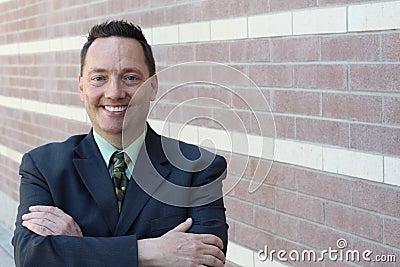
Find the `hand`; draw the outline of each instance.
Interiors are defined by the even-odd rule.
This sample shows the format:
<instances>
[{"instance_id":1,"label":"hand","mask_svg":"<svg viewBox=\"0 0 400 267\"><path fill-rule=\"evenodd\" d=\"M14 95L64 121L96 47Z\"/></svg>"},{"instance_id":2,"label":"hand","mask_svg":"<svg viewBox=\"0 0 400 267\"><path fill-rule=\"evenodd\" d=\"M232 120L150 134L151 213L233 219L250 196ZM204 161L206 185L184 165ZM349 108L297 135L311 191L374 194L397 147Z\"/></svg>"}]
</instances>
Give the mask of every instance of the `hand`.
<instances>
[{"instance_id":1,"label":"hand","mask_svg":"<svg viewBox=\"0 0 400 267\"><path fill-rule=\"evenodd\" d=\"M192 219L190 218L185 221L159 238L138 240L138 244L139 266L210 266L223 267L225 262L225 256L222 251L223 243L221 239L211 234L198 234L186 233L192 225Z\"/></svg>"},{"instance_id":2,"label":"hand","mask_svg":"<svg viewBox=\"0 0 400 267\"><path fill-rule=\"evenodd\" d=\"M35 233L42 236L51 235L83 236L81 230L79 226L72 217L65 213L60 209L56 207L52 206L30 206L29 209L30 213L24 214L22 217L22 225L30 230Z\"/></svg>"}]
</instances>

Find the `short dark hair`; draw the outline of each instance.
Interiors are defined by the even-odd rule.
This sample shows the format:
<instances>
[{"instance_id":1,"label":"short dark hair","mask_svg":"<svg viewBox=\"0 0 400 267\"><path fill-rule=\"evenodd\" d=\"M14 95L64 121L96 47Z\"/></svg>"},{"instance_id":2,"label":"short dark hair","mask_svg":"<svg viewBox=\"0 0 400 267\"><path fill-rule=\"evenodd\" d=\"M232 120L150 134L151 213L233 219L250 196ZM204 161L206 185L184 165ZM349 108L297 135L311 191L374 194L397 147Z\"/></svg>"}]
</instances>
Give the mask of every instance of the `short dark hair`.
<instances>
[{"instance_id":1,"label":"short dark hair","mask_svg":"<svg viewBox=\"0 0 400 267\"><path fill-rule=\"evenodd\" d=\"M155 61L153 55L152 50L145 37L139 25L134 25L133 23L122 20L113 20L111 21L107 21L96 25L91 28L88 34L87 41L84 45L81 51L80 57L81 63L80 71L81 77L83 74L83 68L85 64L85 60L87 52L92 43L98 38L110 37L114 36L118 37L122 37L136 39L142 46L147 66L151 77L155 74Z\"/></svg>"}]
</instances>

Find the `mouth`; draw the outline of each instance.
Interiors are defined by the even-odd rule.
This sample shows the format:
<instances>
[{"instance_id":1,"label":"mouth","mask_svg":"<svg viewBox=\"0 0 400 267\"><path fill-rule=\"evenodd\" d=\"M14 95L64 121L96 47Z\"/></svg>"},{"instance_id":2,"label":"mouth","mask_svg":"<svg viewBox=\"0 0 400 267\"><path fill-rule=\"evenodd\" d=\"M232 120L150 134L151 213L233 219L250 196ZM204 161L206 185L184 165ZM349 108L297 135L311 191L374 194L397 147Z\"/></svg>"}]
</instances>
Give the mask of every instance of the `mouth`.
<instances>
[{"instance_id":1,"label":"mouth","mask_svg":"<svg viewBox=\"0 0 400 267\"><path fill-rule=\"evenodd\" d=\"M117 106L109 106L105 105L104 108L106 110L113 113L120 113L126 111L128 107L127 105Z\"/></svg>"}]
</instances>

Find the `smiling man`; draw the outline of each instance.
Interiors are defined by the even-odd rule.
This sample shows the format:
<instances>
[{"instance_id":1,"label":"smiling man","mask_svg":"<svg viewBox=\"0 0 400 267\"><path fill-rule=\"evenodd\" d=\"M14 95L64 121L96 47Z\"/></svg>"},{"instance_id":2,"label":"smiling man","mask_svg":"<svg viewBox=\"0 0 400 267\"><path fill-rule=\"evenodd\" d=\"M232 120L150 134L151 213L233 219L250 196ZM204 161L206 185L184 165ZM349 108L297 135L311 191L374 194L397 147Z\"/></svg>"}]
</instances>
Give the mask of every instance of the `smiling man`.
<instances>
[{"instance_id":1,"label":"smiling man","mask_svg":"<svg viewBox=\"0 0 400 267\"><path fill-rule=\"evenodd\" d=\"M222 180L226 172L226 162L222 157L215 155L209 160L211 153L194 146L159 136L146 122L151 101L155 99L158 87L154 60L151 49L139 27L124 21L110 21L95 26L90 30L87 42L81 50L81 72L78 79L80 95L92 124L92 129L87 135L76 135L63 142L44 145L25 154L20 165L21 182L20 189L20 199L13 241L16 266L214 266L224 266L227 243L227 227L222 196ZM178 194L165 184L171 184L186 188L198 188L211 183L218 196L207 202L195 203L197 199L207 198L209 193ZM181 153L189 163L183 169L168 160L162 142L169 144L178 144ZM167 203L154 198L152 194L174 196L182 205ZM150 191L142 189L141 184L156 181ZM129 139L123 143L123 132L128 133ZM205 161L209 161L206 168L197 168ZM208 154L207 160L201 157Z\"/></svg>"}]
</instances>

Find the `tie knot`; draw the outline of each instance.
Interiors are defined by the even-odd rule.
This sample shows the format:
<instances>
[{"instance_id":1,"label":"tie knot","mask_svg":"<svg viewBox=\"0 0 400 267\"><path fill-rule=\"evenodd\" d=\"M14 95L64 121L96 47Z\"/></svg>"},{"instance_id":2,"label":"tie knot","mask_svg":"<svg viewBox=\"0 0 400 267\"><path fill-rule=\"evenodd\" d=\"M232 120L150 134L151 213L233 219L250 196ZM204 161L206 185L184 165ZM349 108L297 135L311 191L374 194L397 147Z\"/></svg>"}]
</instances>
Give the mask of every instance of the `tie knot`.
<instances>
[{"instance_id":1,"label":"tie knot","mask_svg":"<svg viewBox=\"0 0 400 267\"><path fill-rule=\"evenodd\" d=\"M124 152L120 151L116 151L113 156L113 161L114 169L124 170L126 168L126 164L124 154Z\"/></svg>"}]
</instances>

